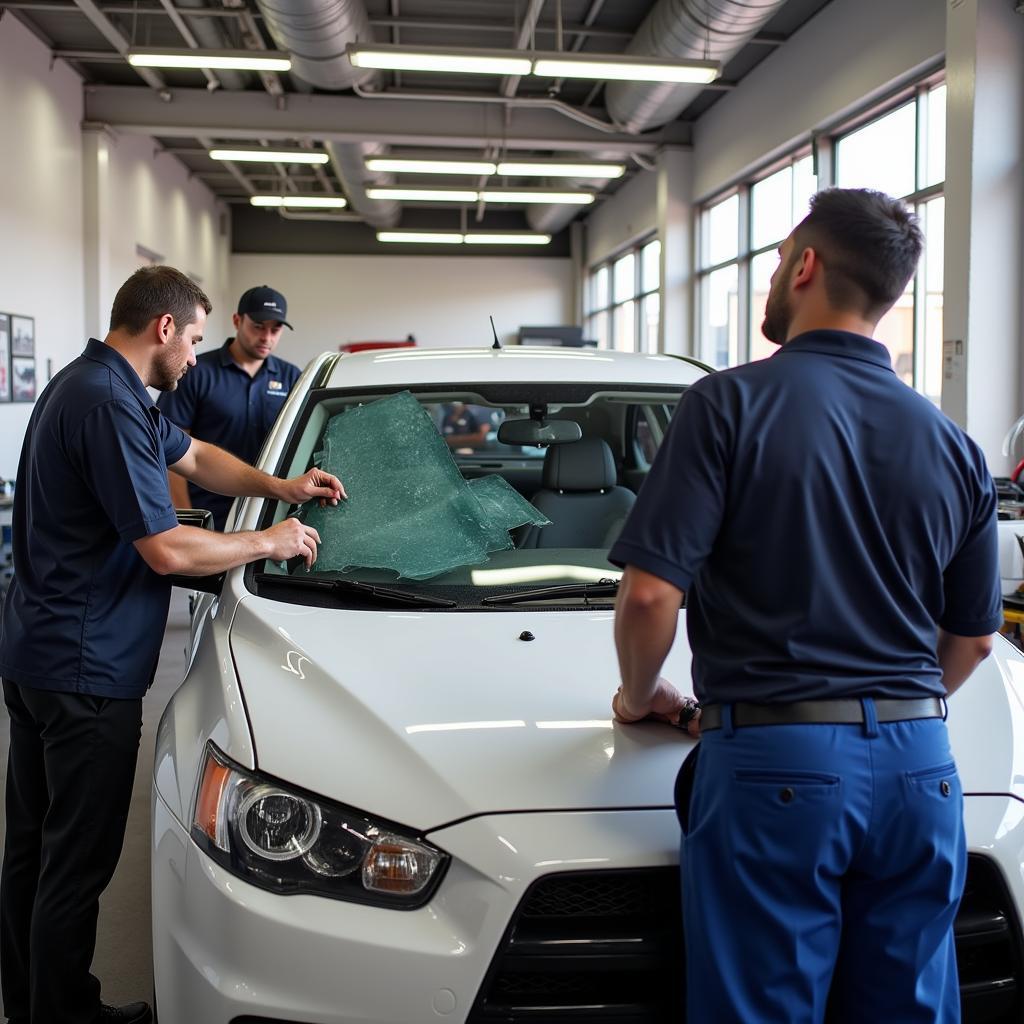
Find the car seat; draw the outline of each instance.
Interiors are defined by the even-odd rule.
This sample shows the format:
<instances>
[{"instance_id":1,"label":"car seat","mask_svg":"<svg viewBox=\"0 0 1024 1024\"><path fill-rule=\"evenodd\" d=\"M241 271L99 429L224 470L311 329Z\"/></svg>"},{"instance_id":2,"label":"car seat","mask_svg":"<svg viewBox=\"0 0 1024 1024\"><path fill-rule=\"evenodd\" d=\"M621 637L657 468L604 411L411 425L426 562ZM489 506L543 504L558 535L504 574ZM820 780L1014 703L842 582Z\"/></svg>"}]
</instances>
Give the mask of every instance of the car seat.
<instances>
[{"instance_id":1,"label":"car seat","mask_svg":"<svg viewBox=\"0 0 1024 1024\"><path fill-rule=\"evenodd\" d=\"M616 484L617 476L611 448L602 438L585 438L573 443L552 445L546 452L543 470L543 486L530 500L552 523L544 528L531 527L519 546L525 548L599 548L608 546L617 536L636 499L634 492Z\"/></svg>"}]
</instances>

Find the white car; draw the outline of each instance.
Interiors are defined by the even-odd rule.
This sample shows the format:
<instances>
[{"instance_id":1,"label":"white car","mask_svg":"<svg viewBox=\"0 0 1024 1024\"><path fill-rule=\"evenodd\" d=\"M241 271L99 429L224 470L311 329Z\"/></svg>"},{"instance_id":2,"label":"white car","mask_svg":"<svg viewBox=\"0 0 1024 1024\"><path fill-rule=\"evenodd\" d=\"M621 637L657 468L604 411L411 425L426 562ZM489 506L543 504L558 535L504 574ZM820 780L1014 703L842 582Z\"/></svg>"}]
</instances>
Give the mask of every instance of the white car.
<instances>
[{"instance_id":1,"label":"white car","mask_svg":"<svg viewBox=\"0 0 1024 1024\"><path fill-rule=\"evenodd\" d=\"M318 357L294 388L260 457L262 468L286 477L302 472L321 454L326 426L405 391L440 429L450 408L473 409L478 437L450 436L457 485L498 475L553 523L520 527L504 548L438 574L419 563L449 556L447 527L427 530L398 499L382 524L407 523L394 557L419 564L419 579L332 563L331 545L366 539L334 526L360 510L350 476L351 508L320 519L321 561L309 575L301 567L255 564L230 572L195 603L188 672L160 722L154 770L152 888L156 996L161 1024L419 1024L431 1021L551 1024L606 1021L658 1024L683 1020L675 775L692 741L669 725L620 726L610 721L610 698L619 681L612 632L615 571L605 556L644 477L679 395L706 372L698 363L666 356L519 347L500 350L404 350ZM963 783L971 864L956 931L966 1021L1019 1021L1023 1018L1021 910L1024 905L1024 658L1003 640L950 704L949 720ZM250 499L234 506L235 528L261 528L294 511L274 502ZM687 690L691 661L682 623L664 674ZM370 445L350 472L390 487ZM533 429L554 440L547 449L529 444ZM385 462L397 453L383 442L378 453Z\"/></svg>"}]
</instances>

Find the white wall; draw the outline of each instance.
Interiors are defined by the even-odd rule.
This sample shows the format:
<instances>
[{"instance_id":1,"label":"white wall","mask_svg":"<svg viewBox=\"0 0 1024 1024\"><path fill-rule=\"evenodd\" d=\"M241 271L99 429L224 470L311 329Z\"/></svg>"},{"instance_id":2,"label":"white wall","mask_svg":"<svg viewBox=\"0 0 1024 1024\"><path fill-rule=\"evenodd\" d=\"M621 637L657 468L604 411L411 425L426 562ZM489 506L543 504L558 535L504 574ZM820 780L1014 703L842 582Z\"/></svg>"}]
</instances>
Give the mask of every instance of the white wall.
<instances>
[{"instance_id":1,"label":"white wall","mask_svg":"<svg viewBox=\"0 0 1024 1024\"><path fill-rule=\"evenodd\" d=\"M267 284L283 292L288 302L289 320L296 329L281 342L280 355L301 366L318 353L355 340L400 340L413 332L419 345L429 347L491 345L489 315L493 315L502 343L513 340L520 326L572 323L573 272L571 259L523 257L319 256L235 254L231 259L231 302L250 286ZM209 336L214 345L224 340Z\"/></svg>"},{"instance_id":2,"label":"white wall","mask_svg":"<svg viewBox=\"0 0 1024 1024\"><path fill-rule=\"evenodd\" d=\"M87 207L87 330L100 338L106 333L110 308L118 288L144 261L136 252L140 245L166 263L196 278L209 296L214 306L207 333L217 338L230 328L229 276L230 228L227 209L200 180L189 178L188 171L177 159L161 151L148 137L104 132L97 138L87 138L85 147ZM93 221L106 222L106 231L94 226Z\"/></svg>"},{"instance_id":3,"label":"white wall","mask_svg":"<svg viewBox=\"0 0 1024 1024\"><path fill-rule=\"evenodd\" d=\"M83 109L80 79L60 61L51 66L49 51L11 15L0 18L0 136L3 140L0 172L0 311L35 317L37 386L46 381L47 361L52 360L54 372L81 351L84 335L83 306L81 155L79 124ZM15 477L22 435L33 408L32 404L0 404L0 478Z\"/></svg>"},{"instance_id":4,"label":"white wall","mask_svg":"<svg viewBox=\"0 0 1024 1024\"><path fill-rule=\"evenodd\" d=\"M815 129L835 120L901 81L912 80L922 68L942 58L945 48L945 5L935 0L833 0L696 122L694 139L695 157L694 201L703 200L773 155L784 152Z\"/></svg>"},{"instance_id":5,"label":"white wall","mask_svg":"<svg viewBox=\"0 0 1024 1024\"><path fill-rule=\"evenodd\" d=\"M229 330L231 306L228 298L230 235L226 208L172 156L157 152L150 139L81 130L83 104L81 79L61 61L52 61L49 50L13 16L0 17L0 137L3 141L0 167L0 311L35 317L38 388L47 382L48 361L54 373L80 353L89 335L104 337L116 288L141 264L135 248L139 244L201 280L215 307L208 332L218 338ZM27 403L0 403L0 478L15 477L23 435L33 406Z\"/></svg>"}]
</instances>

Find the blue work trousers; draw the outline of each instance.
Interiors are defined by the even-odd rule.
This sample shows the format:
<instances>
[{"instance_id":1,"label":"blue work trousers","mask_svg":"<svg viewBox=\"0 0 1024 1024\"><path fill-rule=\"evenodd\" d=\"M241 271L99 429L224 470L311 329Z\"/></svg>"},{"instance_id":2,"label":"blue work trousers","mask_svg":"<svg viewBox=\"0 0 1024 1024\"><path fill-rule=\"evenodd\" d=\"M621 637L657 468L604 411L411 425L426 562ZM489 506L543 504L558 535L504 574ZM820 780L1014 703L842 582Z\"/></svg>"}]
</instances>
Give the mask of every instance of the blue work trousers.
<instances>
[{"instance_id":1,"label":"blue work trousers","mask_svg":"<svg viewBox=\"0 0 1024 1024\"><path fill-rule=\"evenodd\" d=\"M961 789L944 722L938 718L876 724L873 703L867 699L865 725L780 725L733 728L727 708L722 727L703 735L681 859L687 970L687 1024L822 1024L833 985L832 1013L845 1023L954 1024L961 1019L952 927L965 880L966 858Z\"/></svg>"}]
</instances>

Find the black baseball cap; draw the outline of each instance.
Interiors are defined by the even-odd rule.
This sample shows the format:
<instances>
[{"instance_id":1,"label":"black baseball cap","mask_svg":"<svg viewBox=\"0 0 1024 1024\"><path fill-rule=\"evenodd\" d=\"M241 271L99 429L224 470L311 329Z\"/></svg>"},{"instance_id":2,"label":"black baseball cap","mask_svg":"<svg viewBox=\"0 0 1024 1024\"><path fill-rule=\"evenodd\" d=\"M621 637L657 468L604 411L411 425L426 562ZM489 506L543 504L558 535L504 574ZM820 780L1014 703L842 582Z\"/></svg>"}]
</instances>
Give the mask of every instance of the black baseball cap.
<instances>
[{"instance_id":1,"label":"black baseball cap","mask_svg":"<svg viewBox=\"0 0 1024 1024\"><path fill-rule=\"evenodd\" d=\"M251 288L244 292L239 301L237 311L239 315L247 314L255 321L260 322L268 320L278 321L293 330L292 325L286 321L287 311L287 302L282 294L266 285Z\"/></svg>"}]
</instances>

